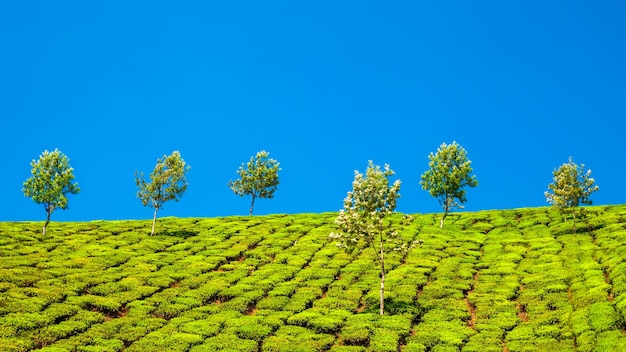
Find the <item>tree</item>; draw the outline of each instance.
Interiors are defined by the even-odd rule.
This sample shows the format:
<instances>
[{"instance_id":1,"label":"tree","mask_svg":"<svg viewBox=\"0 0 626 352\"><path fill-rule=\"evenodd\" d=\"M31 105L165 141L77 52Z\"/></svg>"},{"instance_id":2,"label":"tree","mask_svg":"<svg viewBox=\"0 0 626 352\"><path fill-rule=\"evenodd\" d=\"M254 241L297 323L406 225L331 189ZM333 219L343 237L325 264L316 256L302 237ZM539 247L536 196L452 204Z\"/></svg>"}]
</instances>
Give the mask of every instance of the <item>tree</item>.
<instances>
[{"instance_id":1,"label":"tree","mask_svg":"<svg viewBox=\"0 0 626 352\"><path fill-rule=\"evenodd\" d=\"M240 178L234 181L230 180L228 184L229 188L236 194L242 196L251 196L251 203L248 215L252 216L254 204L256 198L264 198L271 199L279 183L278 175L278 171L280 171L279 164L276 160L269 158L269 153L264 150L256 153L256 156L250 158L250 160L246 165L242 164L237 171Z\"/></svg>"},{"instance_id":2,"label":"tree","mask_svg":"<svg viewBox=\"0 0 626 352\"><path fill-rule=\"evenodd\" d=\"M349 192L344 200L344 207L340 212L335 222L339 227L339 232L330 234L330 239L338 241L337 245L350 253L368 248L373 250L376 260L380 265L381 274L380 295L380 315L384 315L385 253L384 246L385 240L396 243L400 241L398 234L389 227L385 228L385 218L395 210L400 188L400 181L396 180L393 184L389 186L389 177L395 174L388 165L384 165L384 171L370 160L365 175L355 171L355 176L352 185L353 189ZM401 245L394 249L407 249L406 245Z\"/></svg>"},{"instance_id":3,"label":"tree","mask_svg":"<svg viewBox=\"0 0 626 352\"><path fill-rule=\"evenodd\" d=\"M45 236L47 225L49 224L51 215L57 208L64 209L68 209L68 203L67 194L77 194L80 190L77 183L71 183L74 179L73 170L70 166L68 157L57 149L52 152L46 150L41 154L38 161L31 160L31 177L26 180L23 184L23 192L25 196L31 198L38 204L43 204L46 212L46 221L43 227L42 235Z\"/></svg>"},{"instance_id":4,"label":"tree","mask_svg":"<svg viewBox=\"0 0 626 352\"><path fill-rule=\"evenodd\" d=\"M599 190L599 186L595 185L595 180L591 176L591 170L584 171L585 164L577 165L570 156L568 163L564 163L557 169L553 170L553 183L548 185L548 191L544 192L547 202L561 210L564 216L564 222L567 218L566 214L569 209L572 213L573 219L574 233L576 233L576 207L581 204L588 205L593 204L590 198L590 194Z\"/></svg>"},{"instance_id":5,"label":"tree","mask_svg":"<svg viewBox=\"0 0 626 352\"><path fill-rule=\"evenodd\" d=\"M179 151L174 151L170 156L165 155L161 158L157 160L157 163L153 171L150 175L150 182L145 182L144 173L135 172L135 180L139 190L136 195L141 201L144 206L149 206L154 208L151 235L155 233L155 226L157 213L163 206L166 201L173 200L178 201L187 188L186 174L190 168L181 157Z\"/></svg>"},{"instance_id":6,"label":"tree","mask_svg":"<svg viewBox=\"0 0 626 352\"><path fill-rule=\"evenodd\" d=\"M450 146L443 142L438 149L436 154L430 153L428 157L430 169L421 175L421 179L420 184L424 190L429 191L430 195L438 199L443 208L444 213L440 221L440 228L443 228L444 221L451 210L464 207L461 204L466 202L466 192L464 186L475 187L479 184L474 175L470 176L472 172L471 161L467 159L467 152L455 141Z\"/></svg>"}]
</instances>

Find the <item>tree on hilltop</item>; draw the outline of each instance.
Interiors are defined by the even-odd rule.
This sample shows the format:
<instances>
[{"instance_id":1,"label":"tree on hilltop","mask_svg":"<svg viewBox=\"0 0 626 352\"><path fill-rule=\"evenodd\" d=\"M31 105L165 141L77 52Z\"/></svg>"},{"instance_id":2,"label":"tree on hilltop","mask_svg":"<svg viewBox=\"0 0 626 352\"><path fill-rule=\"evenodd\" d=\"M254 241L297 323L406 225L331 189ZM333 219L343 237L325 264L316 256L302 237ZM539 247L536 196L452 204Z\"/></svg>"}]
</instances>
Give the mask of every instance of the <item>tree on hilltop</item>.
<instances>
[{"instance_id":1,"label":"tree on hilltop","mask_svg":"<svg viewBox=\"0 0 626 352\"><path fill-rule=\"evenodd\" d=\"M256 198L265 198L269 199L273 198L274 193L279 183L278 171L280 171L279 164L275 159L269 158L269 153L264 150L256 153L256 156L250 158L250 160L246 165L242 164L237 171L240 178L234 181L230 180L228 184L229 188L236 194L240 196L251 196L251 203L248 215L252 216L254 205Z\"/></svg>"},{"instance_id":2,"label":"tree on hilltop","mask_svg":"<svg viewBox=\"0 0 626 352\"><path fill-rule=\"evenodd\" d=\"M464 186L475 187L479 184L475 175L469 176L472 172L471 161L467 159L467 152L455 141L449 145L442 143L435 154L431 152L428 157L430 169L421 175L420 185L434 197L437 198L443 208L444 213L440 221L440 228L443 228L445 219L451 210L458 208L463 208L462 203L466 203L466 192Z\"/></svg>"},{"instance_id":3,"label":"tree on hilltop","mask_svg":"<svg viewBox=\"0 0 626 352\"><path fill-rule=\"evenodd\" d=\"M163 203L170 200L178 201L187 188L186 174L190 168L182 158L179 151L174 151L170 156L165 155L161 158L157 160L157 164L149 177L150 181L146 182L143 171L142 173L135 172L135 182L139 189L137 196L141 201L144 206L148 206L154 208L154 212L152 224L151 235L154 235L157 212L163 207Z\"/></svg>"},{"instance_id":4,"label":"tree on hilltop","mask_svg":"<svg viewBox=\"0 0 626 352\"><path fill-rule=\"evenodd\" d=\"M393 213L396 207L397 200L400 196L400 180L396 180L393 184L389 185L389 179L394 173L388 165L384 165L384 170L370 160L365 175L355 170L355 176L352 185L353 189L349 192L344 200L344 205L335 222L339 227L339 232L333 232L328 236L332 240L336 240L338 246L350 253L368 248L372 249L376 260L380 265L381 274L379 311L380 315L384 315L385 254L384 242L393 242L397 245L400 241L398 233L389 227L385 228L385 218ZM394 249L399 250L408 250L408 245L400 244Z\"/></svg>"},{"instance_id":5,"label":"tree on hilltop","mask_svg":"<svg viewBox=\"0 0 626 352\"><path fill-rule=\"evenodd\" d=\"M45 236L47 225L49 224L51 215L56 208L64 209L68 209L68 203L67 194L77 194L80 190L77 183L72 183L75 177L73 173L73 169L69 164L69 158L57 149L51 152L46 150L42 153L37 161L32 160L30 164L32 168L31 173L32 176L23 183L23 192L25 196L31 198L38 204L43 204L46 212L46 220L41 234Z\"/></svg>"},{"instance_id":6,"label":"tree on hilltop","mask_svg":"<svg viewBox=\"0 0 626 352\"><path fill-rule=\"evenodd\" d=\"M567 212L571 211L573 219L574 234L576 232L576 208L580 205L592 205L590 194L599 190L599 186L595 185L595 180L591 176L591 170L584 171L585 164L577 165L570 156L568 163L564 163L557 169L553 170L553 183L548 185L548 191L544 192L547 202L553 206L558 207L563 214L565 222L567 219Z\"/></svg>"}]
</instances>

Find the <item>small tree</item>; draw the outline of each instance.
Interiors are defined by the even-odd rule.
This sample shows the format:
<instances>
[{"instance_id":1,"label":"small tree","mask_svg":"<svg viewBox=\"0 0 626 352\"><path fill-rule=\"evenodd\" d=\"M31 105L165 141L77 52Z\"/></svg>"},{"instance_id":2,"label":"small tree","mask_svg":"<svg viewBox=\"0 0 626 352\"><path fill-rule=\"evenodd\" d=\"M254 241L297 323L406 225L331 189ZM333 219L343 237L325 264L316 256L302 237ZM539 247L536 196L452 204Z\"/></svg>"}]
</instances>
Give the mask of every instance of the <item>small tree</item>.
<instances>
[{"instance_id":1,"label":"small tree","mask_svg":"<svg viewBox=\"0 0 626 352\"><path fill-rule=\"evenodd\" d=\"M240 178L234 181L230 180L228 184L229 188L236 194L242 196L251 196L251 203L248 215L252 216L254 205L256 198L264 198L271 199L279 183L278 175L278 171L280 171L279 164L276 160L269 158L269 153L264 150L256 153L256 156L250 158L250 160L246 165L242 164L237 171Z\"/></svg>"},{"instance_id":2,"label":"small tree","mask_svg":"<svg viewBox=\"0 0 626 352\"><path fill-rule=\"evenodd\" d=\"M154 170L150 175L150 182L145 182L144 173L135 172L135 180L139 190L136 195L141 201L144 206L148 206L154 208L151 235L155 233L155 226L157 213L166 201L173 200L178 201L187 188L186 174L190 168L181 157L179 151L174 151L170 156L165 155L160 159L158 159Z\"/></svg>"},{"instance_id":3,"label":"small tree","mask_svg":"<svg viewBox=\"0 0 626 352\"><path fill-rule=\"evenodd\" d=\"M344 207L340 212L335 222L339 227L339 232L330 234L330 239L338 241L338 245L350 253L367 248L371 248L375 254L375 258L380 265L381 274L380 293L380 315L384 315L385 253L384 246L385 240L396 242L400 239L398 234L389 227L385 228L384 219L395 211L400 188L400 181L396 180L393 184L389 186L389 177L395 173L386 164L383 171L370 160L365 175L356 171L352 185L353 189L349 192L344 200ZM406 245L395 248L398 249L407 249Z\"/></svg>"},{"instance_id":4,"label":"small tree","mask_svg":"<svg viewBox=\"0 0 626 352\"><path fill-rule=\"evenodd\" d=\"M564 163L557 169L553 170L553 183L548 185L548 191L544 192L547 202L561 210L564 216L566 222L568 209L572 213L573 219L574 233L576 233L576 207L581 204L588 205L592 204L590 197L591 193L599 190L599 186L595 185L595 180L591 176L591 170L584 171L584 164L577 165L570 156L568 163Z\"/></svg>"},{"instance_id":5,"label":"small tree","mask_svg":"<svg viewBox=\"0 0 626 352\"><path fill-rule=\"evenodd\" d=\"M421 175L421 179L420 184L424 190L429 191L430 195L437 198L443 208L444 213L440 221L440 228L443 228L444 221L450 211L459 208L464 208L461 204L466 202L466 192L464 186L475 187L479 184L474 175L470 176L472 172L471 161L467 159L467 154L465 150L455 142L447 146L445 142L439 147L436 154L430 153L428 157L430 169Z\"/></svg>"},{"instance_id":6,"label":"small tree","mask_svg":"<svg viewBox=\"0 0 626 352\"><path fill-rule=\"evenodd\" d=\"M31 160L31 177L26 180L23 184L23 192L25 196L31 198L38 204L43 204L46 212L46 220L41 234L45 236L47 225L49 224L51 215L56 208L64 209L68 209L68 200L65 194L77 194L80 190L77 183L71 183L74 180L73 169L69 164L69 159L61 152L57 148L52 152L45 150L40 156L38 161Z\"/></svg>"}]
</instances>

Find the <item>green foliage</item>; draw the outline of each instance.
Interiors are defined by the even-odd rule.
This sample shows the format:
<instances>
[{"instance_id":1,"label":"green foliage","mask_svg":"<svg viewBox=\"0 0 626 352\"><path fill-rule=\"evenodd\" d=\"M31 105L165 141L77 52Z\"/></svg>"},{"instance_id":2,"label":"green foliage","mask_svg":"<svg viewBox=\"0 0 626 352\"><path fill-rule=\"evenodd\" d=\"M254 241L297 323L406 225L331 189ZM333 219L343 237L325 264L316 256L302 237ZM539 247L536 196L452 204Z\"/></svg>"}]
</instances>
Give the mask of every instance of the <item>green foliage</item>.
<instances>
[{"instance_id":1,"label":"green foliage","mask_svg":"<svg viewBox=\"0 0 626 352\"><path fill-rule=\"evenodd\" d=\"M600 188L595 184L595 180L591 176L591 170L584 171L584 164L579 165L575 163L571 157L568 162L553 171L553 183L548 185L548 191L544 192L547 202L561 210L563 214L571 212L574 218L574 232L576 232L576 227L575 223L576 217L576 213L575 208L581 205L588 205L592 204L590 197L591 193L596 192Z\"/></svg>"},{"instance_id":2,"label":"green foliage","mask_svg":"<svg viewBox=\"0 0 626 352\"><path fill-rule=\"evenodd\" d=\"M56 208L64 209L68 209L68 203L67 194L77 194L80 190L77 183L73 183L74 178L73 169L69 164L69 158L57 149L53 150L55 151L50 152L46 150L42 153L37 161L31 160L31 177L26 180L23 185L23 192L26 197L32 198L35 203L43 205L46 212L46 222L43 228L43 234L45 237L46 227L50 220L50 216Z\"/></svg>"},{"instance_id":3,"label":"green foliage","mask_svg":"<svg viewBox=\"0 0 626 352\"><path fill-rule=\"evenodd\" d=\"M242 196L251 196L251 203L249 215L251 216L256 198L265 198L269 199L273 198L274 193L279 183L278 174L280 164L275 159L269 158L269 153L263 150L257 153L246 165L242 164L237 172L240 178L234 181L229 181L228 186L235 194Z\"/></svg>"},{"instance_id":4,"label":"green foliage","mask_svg":"<svg viewBox=\"0 0 626 352\"><path fill-rule=\"evenodd\" d=\"M302 352L309 351L311 352L325 350L332 346L335 340L334 336L327 334L317 334L306 328L297 326L284 326L278 329L274 335L267 338L262 345L262 351L266 352L279 352L298 351Z\"/></svg>"},{"instance_id":5,"label":"green foliage","mask_svg":"<svg viewBox=\"0 0 626 352\"><path fill-rule=\"evenodd\" d=\"M426 324L420 324L420 327L416 330L414 335L410 336L406 341L419 344L429 348L444 347L448 346L449 347L459 348L468 341L470 336L474 334L475 332L467 327L463 322L457 320L447 321L438 321L436 320Z\"/></svg>"},{"instance_id":6,"label":"green foliage","mask_svg":"<svg viewBox=\"0 0 626 352\"><path fill-rule=\"evenodd\" d=\"M372 332L372 328L370 324L351 324L342 329L341 333L341 337L344 343L348 345L368 346Z\"/></svg>"},{"instance_id":7,"label":"green foliage","mask_svg":"<svg viewBox=\"0 0 626 352\"><path fill-rule=\"evenodd\" d=\"M331 233L330 238L338 241L338 245L350 251L360 248L359 245L368 247L376 246L375 251L378 260L380 260L379 254L382 243L377 244L378 238L385 235L398 236L395 231L384 231L384 219L394 212L399 197L400 181L396 180L390 187L388 178L395 173L386 164L383 172L379 166L370 161L365 175L355 170L355 178L352 185L352 189L344 200L344 206L335 222L339 227L340 233Z\"/></svg>"},{"instance_id":8,"label":"green foliage","mask_svg":"<svg viewBox=\"0 0 626 352\"><path fill-rule=\"evenodd\" d=\"M189 322L184 325L180 330L187 333L201 335L205 337L211 336L215 336L220 330L222 326L222 322L214 319L207 319L203 320L198 320Z\"/></svg>"},{"instance_id":9,"label":"green foliage","mask_svg":"<svg viewBox=\"0 0 626 352\"><path fill-rule=\"evenodd\" d=\"M363 352L367 351L365 347L357 346L355 346L334 345L331 349L331 351L336 352Z\"/></svg>"},{"instance_id":10,"label":"green foliage","mask_svg":"<svg viewBox=\"0 0 626 352\"><path fill-rule=\"evenodd\" d=\"M135 172L135 181L138 188L137 196L141 201L144 206L148 206L154 209L154 215L151 235L154 235L154 226L158 210L162 208L163 204L168 201L173 200L178 201L187 188L186 174L190 168L182 158L179 151L175 151L170 155L165 155L156 161L158 162L149 177L151 179L147 182L143 173Z\"/></svg>"},{"instance_id":11,"label":"green foliage","mask_svg":"<svg viewBox=\"0 0 626 352\"><path fill-rule=\"evenodd\" d=\"M596 336L596 342L595 351L619 351L626 350L626 338L622 332L615 330L605 332L601 333Z\"/></svg>"},{"instance_id":12,"label":"green foliage","mask_svg":"<svg viewBox=\"0 0 626 352\"><path fill-rule=\"evenodd\" d=\"M471 161L467 159L467 153L461 146L454 141L450 146L443 142L435 154L431 152L428 157L429 159L429 169L421 177L420 184L424 190L427 190L433 197L437 198L444 211L444 214L440 222L440 227L443 228L444 219L450 211L458 208L462 208L462 204L466 202L466 192L464 187L476 187L478 182L475 176L469 176L472 172Z\"/></svg>"},{"instance_id":13,"label":"green foliage","mask_svg":"<svg viewBox=\"0 0 626 352\"><path fill-rule=\"evenodd\" d=\"M317 308L313 308L293 315L287 319L287 324L309 327L312 330L318 333L337 333L344 324L346 318L352 314L342 310L325 310Z\"/></svg>"},{"instance_id":14,"label":"green foliage","mask_svg":"<svg viewBox=\"0 0 626 352\"><path fill-rule=\"evenodd\" d=\"M285 296L269 296L265 297L258 302L257 307L261 309L282 310L285 305L289 302L289 297Z\"/></svg>"},{"instance_id":15,"label":"green foliage","mask_svg":"<svg viewBox=\"0 0 626 352\"><path fill-rule=\"evenodd\" d=\"M589 319L591 327L597 332L601 332L618 328L619 321L619 317L612 305L608 302L599 302L591 305L589 312Z\"/></svg>"},{"instance_id":16,"label":"green foliage","mask_svg":"<svg viewBox=\"0 0 626 352\"><path fill-rule=\"evenodd\" d=\"M189 352L202 352L225 351L254 352L258 350L257 343L252 340L242 339L233 334L221 334L204 340L203 344L195 346Z\"/></svg>"},{"instance_id":17,"label":"green foliage","mask_svg":"<svg viewBox=\"0 0 626 352\"><path fill-rule=\"evenodd\" d=\"M201 343L203 340L200 335L185 333L176 333L170 334L159 332L153 332L129 346L125 351L135 352L136 351L188 351L190 347Z\"/></svg>"},{"instance_id":18,"label":"green foliage","mask_svg":"<svg viewBox=\"0 0 626 352\"><path fill-rule=\"evenodd\" d=\"M397 351L397 347L399 340L399 336L397 332L392 330L382 328L374 329L374 334L370 341L370 345L369 346L371 351L390 352Z\"/></svg>"},{"instance_id":19,"label":"green foliage","mask_svg":"<svg viewBox=\"0 0 626 352\"><path fill-rule=\"evenodd\" d=\"M240 325L236 328L236 335L242 339L252 340L258 343L263 341L266 337L272 333L273 329L271 326L260 323L258 321L247 323Z\"/></svg>"}]
</instances>

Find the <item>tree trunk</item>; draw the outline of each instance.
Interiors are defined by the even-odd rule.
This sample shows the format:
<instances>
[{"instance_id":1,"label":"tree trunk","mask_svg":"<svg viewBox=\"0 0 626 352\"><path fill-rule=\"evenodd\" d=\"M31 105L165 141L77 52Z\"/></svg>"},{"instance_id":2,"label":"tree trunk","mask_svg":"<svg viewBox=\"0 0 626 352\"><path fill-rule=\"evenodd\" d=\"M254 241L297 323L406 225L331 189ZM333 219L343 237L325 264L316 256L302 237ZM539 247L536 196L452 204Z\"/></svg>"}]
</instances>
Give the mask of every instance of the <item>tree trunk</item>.
<instances>
[{"instance_id":1,"label":"tree trunk","mask_svg":"<svg viewBox=\"0 0 626 352\"><path fill-rule=\"evenodd\" d=\"M253 208L256 196L256 194L255 196L253 193L252 198L250 209L249 212L249 216L252 216L253 212Z\"/></svg>"},{"instance_id":2,"label":"tree trunk","mask_svg":"<svg viewBox=\"0 0 626 352\"><path fill-rule=\"evenodd\" d=\"M151 232L151 236L154 235L155 231L155 227L156 219L158 210L159 209L155 207L155 209L153 217Z\"/></svg>"},{"instance_id":3,"label":"tree trunk","mask_svg":"<svg viewBox=\"0 0 626 352\"><path fill-rule=\"evenodd\" d=\"M572 208L573 218L573 223L574 233L575 235L577 231L576 228L576 209L574 208Z\"/></svg>"},{"instance_id":4,"label":"tree trunk","mask_svg":"<svg viewBox=\"0 0 626 352\"><path fill-rule=\"evenodd\" d=\"M41 233L42 236L46 236L46 227L47 229L49 222L50 224L50 215L48 215L48 218L47 218L45 223L43 225L43 229Z\"/></svg>"},{"instance_id":5,"label":"tree trunk","mask_svg":"<svg viewBox=\"0 0 626 352\"><path fill-rule=\"evenodd\" d=\"M445 210L444 214L440 220L440 228L442 229L444 225L444 221L448 214L447 210L446 212Z\"/></svg>"},{"instance_id":6,"label":"tree trunk","mask_svg":"<svg viewBox=\"0 0 626 352\"><path fill-rule=\"evenodd\" d=\"M443 205L444 213L441 219L440 220L440 228L443 229L445 218L446 218L451 207L452 198L451 200L448 194L445 194L445 201Z\"/></svg>"},{"instance_id":7,"label":"tree trunk","mask_svg":"<svg viewBox=\"0 0 626 352\"><path fill-rule=\"evenodd\" d=\"M380 296L380 316L384 315L384 288L385 279L384 258L384 251L382 237L382 233L381 235L380 252L381 274Z\"/></svg>"},{"instance_id":8,"label":"tree trunk","mask_svg":"<svg viewBox=\"0 0 626 352\"><path fill-rule=\"evenodd\" d=\"M51 215L51 211L48 209L46 209L47 215L46 222L44 224L42 231L42 236L45 236L46 234L47 225L49 224Z\"/></svg>"}]
</instances>

